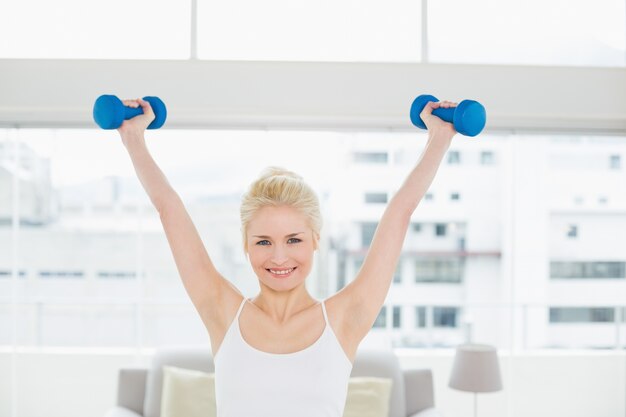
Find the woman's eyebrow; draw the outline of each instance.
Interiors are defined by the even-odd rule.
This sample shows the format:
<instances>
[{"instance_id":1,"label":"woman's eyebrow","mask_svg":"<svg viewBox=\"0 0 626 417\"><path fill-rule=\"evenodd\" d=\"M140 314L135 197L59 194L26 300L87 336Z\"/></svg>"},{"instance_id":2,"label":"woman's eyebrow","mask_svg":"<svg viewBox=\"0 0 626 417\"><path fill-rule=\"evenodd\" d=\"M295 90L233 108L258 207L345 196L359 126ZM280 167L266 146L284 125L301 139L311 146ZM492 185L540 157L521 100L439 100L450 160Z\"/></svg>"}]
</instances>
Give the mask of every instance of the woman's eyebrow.
<instances>
[{"instance_id":1,"label":"woman's eyebrow","mask_svg":"<svg viewBox=\"0 0 626 417\"><path fill-rule=\"evenodd\" d=\"M303 232L296 232L298 233L294 233L286 235L285 237L292 237L302 233L305 233ZM263 238L271 238L270 236L262 235L255 235L252 237Z\"/></svg>"}]
</instances>

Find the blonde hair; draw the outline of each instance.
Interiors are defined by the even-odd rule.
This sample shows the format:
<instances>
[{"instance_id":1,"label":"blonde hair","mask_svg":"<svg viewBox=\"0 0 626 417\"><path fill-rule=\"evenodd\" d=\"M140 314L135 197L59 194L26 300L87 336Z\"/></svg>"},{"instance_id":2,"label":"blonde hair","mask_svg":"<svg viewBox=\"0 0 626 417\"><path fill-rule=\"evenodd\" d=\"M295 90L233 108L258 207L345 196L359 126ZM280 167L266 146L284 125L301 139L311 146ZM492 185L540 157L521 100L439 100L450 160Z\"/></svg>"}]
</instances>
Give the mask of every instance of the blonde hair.
<instances>
[{"instance_id":1,"label":"blonde hair","mask_svg":"<svg viewBox=\"0 0 626 417\"><path fill-rule=\"evenodd\" d=\"M317 247L323 222L322 219L318 197L310 186L304 182L303 178L291 171L278 167L271 166L265 169L257 180L252 183L242 197L240 212L244 254L247 254L247 231L251 220L256 212L260 209L266 207L288 206L296 209L306 216L308 225L312 229L314 241Z\"/></svg>"}]
</instances>

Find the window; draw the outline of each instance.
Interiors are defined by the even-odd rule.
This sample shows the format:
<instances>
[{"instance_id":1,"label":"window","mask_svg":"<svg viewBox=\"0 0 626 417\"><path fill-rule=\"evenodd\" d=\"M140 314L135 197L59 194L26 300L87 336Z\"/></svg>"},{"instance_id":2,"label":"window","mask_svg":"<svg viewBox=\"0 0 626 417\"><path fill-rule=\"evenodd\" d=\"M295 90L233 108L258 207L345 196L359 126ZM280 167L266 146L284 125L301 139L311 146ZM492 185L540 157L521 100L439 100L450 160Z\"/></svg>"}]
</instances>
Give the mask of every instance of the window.
<instances>
[{"instance_id":1,"label":"window","mask_svg":"<svg viewBox=\"0 0 626 417\"><path fill-rule=\"evenodd\" d=\"M224 60L321 61L418 62L421 57L421 2L409 0L398 0L391 2L383 2L372 0L349 1L345 0L323 0L295 3L288 0L268 0L261 2L250 0L232 0L226 1L198 1L198 53L201 59Z\"/></svg>"},{"instance_id":2,"label":"window","mask_svg":"<svg viewBox=\"0 0 626 417\"><path fill-rule=\"evenodd\" d=\"M489 151L485 151L481 152L481 165L493 165L494 163L494 157L493 152Z\"/></svg>"},{"instance_id":3,"label":"window","mask_svg":"<svg viewBox=\"0 0 626 417\"><path fill-rule=\"evenodd\" d=\"M353 161L356 163L362 163L383 164L387 164L388 160L388 154L385 152L355 152L353 155Z\"/></svg>"},{"instance_id":4,"label":"window","mask_svg":"<svg viewBox=\"0 0 626 417\"><path fill-rule=\"evenodd\" d=\"M434 200L434 196L433 193L429 192L428 191L425 195L424 199L427 201L431 201Z\"/></svg>"},{"instance_id":5,"label":"window","mask_svg":"<svg viewBox=\"0 0 626 417\"><path fill-rule=\"evenodd\" d=\"M373 325L374 328L385 328L386 326L386 314L387 306L383 306L380 311Z\"/></svg>"},{"instance_id":6,"label":"window","mask_svg":"<svg viewBox=\"0 0 626 417\"><path fill-rule=\"evenodd\" d=\"M457 151L449 151L448 154L448 164L460 164L460 153Z\"/></svg>"},{"instance_id":7,"label":"window","mask_svg":"<svg viewBox=\"0 0 626 417\"><path fill-rule=\"evenodd\" d=\"M136 275L135 272L119 271L102 271L97 274L98 278L135 278Z\"/></svg>"},{"instance_id":8,"label":"window","mask_svg":"<svg viewBox=\"0 0 626 417\"><path fill-rule=\"evenodd\" d=\"M457 327L457 322L458 308L454 307L434 307L433 312L433 323L434 327Z\"/></svg>"},{"instance_id":9,"label":"window","mask_svg":"<svg viewBox=\"0 0 626 417\"><path fill-rule=\"evenodd\" d=\"M426 307L422 306L417 306L419 307L415 307L415 311L416 315L415 314L416 327L419 328L425 328L426 326Z\"/></svg>"},{"instance_id":10,"label":"window","mask_svg":"<svg viewBox=\"0 0 626 417\"><path fill-rule=\"evenodd\" d=\"M551 307L549 311L550 319L550 323L609 323L614 321L614 308L596 308L574 307Z\"/></svg>"},{"instance_id":11,"label":"window","mask_svg":"<svg viewBox=\"0 0 626 417\"><path fill-rule=\"evenodd\" d=\"M401 310L402 312L401 306L393 306L393 328L401 328Z\"/></svg>"},{"instance_id":12,"label":"window","mask_svg":"<svg viewBox=\"0 0 626 417\"><path fill-rule=\"evenodd\" d=\"M456 201L460 200L460 193L456 192L452 193L451 192L450 199L452 201Z\"/></svg>"},{"instance_id":13,"label":"window","mask_svg":"<svg viewBox=\"0 0 626 417\"><path fill-rule=\"evenodd\" d=\"M371 222L367 222L361 224L362 247L369 247L373 239L378 223Z\"/></svg>"},{"instance_id":14,"label":"window","mask_svg":"<svg viewBox=\"0 0 626 417\"><path fill-rule=\"evenodd\" d=\"M516 1L479 0L470 2L462 0L439 0L428 3L429 59L433 62L495 64L603 66L623 66L626 49L625 28L625 4L623 0L606 0L600 3L583 0L570 0L566 2L534 0Z\"/></svg>"},{"instance_id":15,"label":"window","mask_svg":"<svg viewBox=\"0 0 626 417\"><path fill-rule=\"evenodd\" d=\"M81 271L52 271L44 270L39 273L40 278L84 278L84 273Z\"/></svg>"},{"instance_id":16,"label":"window","mask_svg":"<svg viewBox=\"0 0 626 417\"><path fill-rule=\"evenodd\" d=\"M393 281L394 284L398 284L402 283L402 279L401 266L402 266L401 259L398 263L394 272Z\"/></svg>"},{"instance_id":17,"label":"window","mask_svg":"<svg viewBox=\"0 0 626 417\"><path fill-rule=\"evenodd\" d=\"M621 168L621 156L619 155L611 155L610 158L610 169L613 170L620 170Z\"/></svg>"},{"instance_id":18,"label":"window","mask_svg":"<svg viewBox=\"0 0 626 417\"><path fill-rule=\"evenodd\" d=\"M0 279L5 278L11 278L12 274L12 271L10 270L0 270ZM21 270L19 271L18 272L18 278L25 278L26 276L26 272L25 270Z\"/></svg>"},{"instance_id":19,"label":"window","mask_svg":"<svg viewBox=\"0 0 626 417\"><path fill-rule=\"evenodd\" d=\"M368 204L372 204L387 203L387 193L366 193L365 196L365 203Z\"/></svg>"},{"instance_id":20,"label":"window","mask_svg":"<svg viewBox=\"0 0 626 417\"><path fill-rule=\"evenodd\" d=\"M412 223L412 229L414 232L419 233L421 230L421 224L419 223Z\"/></svg>"},{"instance_id":21,"label":"window","mask_svg":"<svg viewBox=\"0 0 626 417\"><path fill-rule=\"evenodd\" d=\"M551 279L621 279L626 278L626 262L600 262L596 261L588 262L564 262L554 261L550 263L550 275Z\"/></svg>"},{"instance_id":22,"label":"window","mask_svg":"<svg viewBox=\"0 0 626 417\"><path fill-rule=\"evenodd\" d=\"M415 283L460 283L462 279L463 262L461 257L456 258L444 259L417 259L415 265Z\"/></svg>"},{"instance_id":23,"label":"window","mask_svg":"<svg viewBox=\"0 0 626 417\"><path fill-rule=\"evenodd\" d=\"M445 224L436 224L435 227L435 235L438 236L445 236L446 234L447 225Z\"/></svg>"},{"instance_id":24,"label":"window","mask_svg":"<svg viewBox=\"0 0 626 417\"><path fill-rule=\"evenodd\" d=\"M358 272L362 266L364 259L363 258L359 258L354 260L354 264L355 272L359 273Z\"/></svg>"},{"instance_id":25,"label":"window","mask_svg":"<svg viewBox=\"0 0 626 417\"><path fill-rule=\"evenodd\" d=\"M576 225L570 225L568 226L568 230L567 237L568 237L572 238L577 237L577 231L578 229Z\"/></svg>"},{"instance_id":26,"label":"window","mask_svg":"<svg viewBox=\"0 0 626 417\"><path fill-rule=\"evenodd\" d=\"M0 28L0 39L11 41L0 42L0 58L70 59L188 59L190 55L190 24L191 2L170 2L162 0L135 0L130 2L122 0L112 0L91 2L78 0L57 0L53 2L42 0L32 0L27 2L17 1L0 2L0 16L11 16L11 19L3 19ZM130 28L137 33L149 33L150 42L146 42L139 48L135 42L130 41L128 32L117 28Z\"/></svg>"}]
</instances>

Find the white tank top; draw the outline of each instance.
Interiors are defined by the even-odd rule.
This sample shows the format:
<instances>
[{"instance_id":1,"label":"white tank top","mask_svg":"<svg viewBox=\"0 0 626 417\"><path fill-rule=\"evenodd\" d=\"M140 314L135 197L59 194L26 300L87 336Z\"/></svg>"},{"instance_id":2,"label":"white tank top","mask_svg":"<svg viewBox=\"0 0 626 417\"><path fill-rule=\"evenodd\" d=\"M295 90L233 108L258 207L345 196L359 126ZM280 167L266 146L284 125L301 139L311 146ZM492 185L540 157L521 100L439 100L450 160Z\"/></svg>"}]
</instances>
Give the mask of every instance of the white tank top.
<instances>
[{"instance_id":1,"label":"white tank top","mask_svg":"<svg viewBox=\"0 0 626 417\"><path fill-rule=\"evenodd\" d=\"M215 372L215 385L217 417L342 417L346 401L349 378L352 370L352 364L345 353L329 323L323 300L322 309L326 325L323 333L313 344L302 350L292 353L278 354L261 351L251 346L244 340L239 327L239 317L247 299L244 298L235 318L229 327L218 351L214 358Z\"/></svg>"}]
</instances>

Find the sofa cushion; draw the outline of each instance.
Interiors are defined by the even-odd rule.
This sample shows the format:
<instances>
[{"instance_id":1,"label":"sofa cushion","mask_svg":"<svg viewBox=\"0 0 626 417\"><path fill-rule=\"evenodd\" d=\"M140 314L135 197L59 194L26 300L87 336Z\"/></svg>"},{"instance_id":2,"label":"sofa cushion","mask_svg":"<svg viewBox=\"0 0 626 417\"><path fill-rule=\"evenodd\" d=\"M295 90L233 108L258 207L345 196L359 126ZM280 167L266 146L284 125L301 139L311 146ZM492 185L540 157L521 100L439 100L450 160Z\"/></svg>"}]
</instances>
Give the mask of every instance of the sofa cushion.
<instances>
[{"instance_id":1,"label":"sofa cushion","mask_svg":"<svg viewBox=\"0 0 626 417\"><path fill-rule=\"evenodd\" d=\"M163 371L163 388L161 400L161 417L216 417L215 390L215 382L214 373L206 373L201 371L185 369L169 366L164 366Z\"/></svg>"},{"instance_id":2,"label":"sofa cushion","mask_svg":"<svg viewBox=\"0 0 626 417\"><path fill-rule=\"evenodd\" d=\"M388 378L366 377L354 377L349 380L348 392L343 417L388 417L389 413L390 400L390 396L392 385L392 380Z\"/></svg>"},{"instance_id":3,"label":"sofa cushion","mask_svg":"<svg viewBox=\"0 0 626 417\"><path fill-rule=\"evenodd\" d=\"M161 397L161 417L216 417L215 391L215 382L214 373L209 373L170 366L163 366L163 389ZM388 378L366 377L352 377L349 381L347 398L343 417L387 417L389 412L390 399L392 380Z\"/></svg>"},{"instance_id":4,"label":"sofa cushion","mask_svg":"<svg viewBox=\"0 0 626 417\"><path fill-rule=\"evenodd\" d=\"M152 359L150 369L146 381L146 389L144 401L144 417L160 417L160 411L163 382L163 368L165 365L194 370L197 370L209 373L214 372L214 366L211 354L209 349L202 347L191 347L172 346L158 349Z\"/></svg>"}]
</instances>

